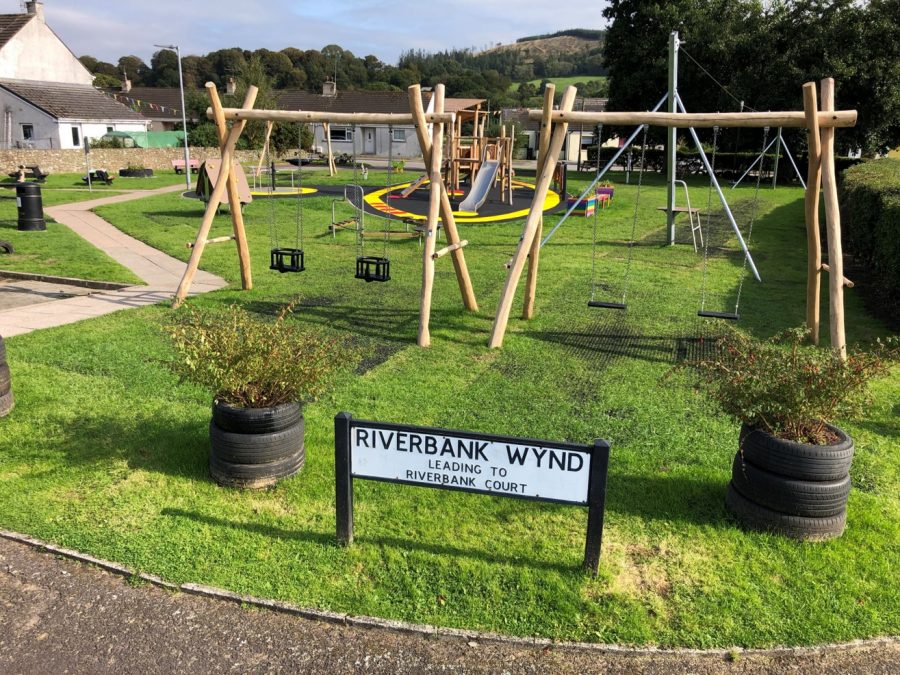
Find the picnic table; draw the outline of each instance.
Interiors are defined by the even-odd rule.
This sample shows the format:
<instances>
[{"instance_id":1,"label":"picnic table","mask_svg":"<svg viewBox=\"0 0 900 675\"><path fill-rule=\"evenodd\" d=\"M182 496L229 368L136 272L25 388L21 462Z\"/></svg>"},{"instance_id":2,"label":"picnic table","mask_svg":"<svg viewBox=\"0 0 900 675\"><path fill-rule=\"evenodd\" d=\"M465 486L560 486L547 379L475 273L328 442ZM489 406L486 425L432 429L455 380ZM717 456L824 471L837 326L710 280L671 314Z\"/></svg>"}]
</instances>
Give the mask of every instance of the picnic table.
<instances>
[{"instance_id":1,"label":"picnic table","mask_svg":"<svg viewBox=\"0 0 900 675\"><path fill-rule=\"evenodd\" d=\"M171 161L171 163L173 168L177 174L183 173L185 169L185 159L175 159ZM199 170L200 162L196 159L190 159L189 164L190 170L195 173Z\"/></svg>"}]
</instances>

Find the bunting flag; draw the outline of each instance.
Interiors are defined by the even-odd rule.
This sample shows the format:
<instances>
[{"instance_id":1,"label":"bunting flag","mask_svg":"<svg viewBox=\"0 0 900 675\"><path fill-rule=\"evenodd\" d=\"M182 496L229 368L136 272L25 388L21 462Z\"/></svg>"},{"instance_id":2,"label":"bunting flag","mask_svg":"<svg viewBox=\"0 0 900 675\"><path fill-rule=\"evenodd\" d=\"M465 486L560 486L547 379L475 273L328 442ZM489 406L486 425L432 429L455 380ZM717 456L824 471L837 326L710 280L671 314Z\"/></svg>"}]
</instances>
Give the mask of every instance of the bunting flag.
<instances>
[{"instance_id":1,"label":"bunting flag","mask_svg":"<svg viewBox=\"0 0 900 675\"><path fill-rule=\"evenodd\" d=\"M166 113L170 113L176 117L181 115L181 111L170 107L130 97L120 93L114 93L110 96L119 102L126 105L136 112L140 113L142 108L145 106L151 110Z\"/></svg>"}]
</instances>

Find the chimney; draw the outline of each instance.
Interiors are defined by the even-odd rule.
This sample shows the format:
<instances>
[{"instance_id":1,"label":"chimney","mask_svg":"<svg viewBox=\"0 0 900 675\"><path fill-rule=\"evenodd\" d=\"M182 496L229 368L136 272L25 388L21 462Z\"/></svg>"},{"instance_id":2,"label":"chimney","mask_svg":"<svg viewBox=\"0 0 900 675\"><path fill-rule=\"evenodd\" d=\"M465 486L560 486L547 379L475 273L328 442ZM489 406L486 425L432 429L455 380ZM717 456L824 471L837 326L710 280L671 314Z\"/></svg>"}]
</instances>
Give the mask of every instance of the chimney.
<instances>
[{"instance_id":1,"label":"chimney","mask_svg":"<svg viewBox=\"0 0 900 675\"><path fill-rule=\"evenodd\" d=\"M226 81L226 95L234 95L236 90L236 82L235 77L229 76Z\"/></svg>"},{"instance_id":2,"label":"chimney","mask_svg":"<svg viewBox=\"0 0 900 675\"><path fill-rule=\"evenodd\" d=\"M28 0L26 3L26 13L30 15L36 16L41 23L45 23L43 2L35 0Z\"/></svg>"},{"instance_id":3,"label":"chimney","mask_svg":"<svg viewBox=\"0 0 900 675\"><path fill-rule=\"evenodd\" d=\"M132 84L131 80L127 78L127 73L123 72L122 76L121 87L121 92L126 93L130 92L132 88Z\"/></svg>"},{"instance_id":4,"label":"chimney","mask_svg":"<svg viewBox=\"0 0 900 675\"><path fill-rule=\"evenodd\" d=\"M336 82L328 78L327 78L323 84L323 91L322 95L328 97L332 97L336 96L337 92L336 86Z\"/></svg>"}]
</instances>

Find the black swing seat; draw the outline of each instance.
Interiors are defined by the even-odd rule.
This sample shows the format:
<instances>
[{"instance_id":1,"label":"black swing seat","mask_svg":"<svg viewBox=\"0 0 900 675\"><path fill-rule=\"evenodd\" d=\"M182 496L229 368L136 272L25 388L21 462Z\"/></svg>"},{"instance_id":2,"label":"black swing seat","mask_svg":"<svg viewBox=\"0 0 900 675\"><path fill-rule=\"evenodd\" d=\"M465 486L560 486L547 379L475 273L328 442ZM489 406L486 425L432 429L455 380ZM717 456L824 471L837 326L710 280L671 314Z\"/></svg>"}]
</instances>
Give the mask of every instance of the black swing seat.
<instances>
[{"instance_id":1,"label":"black swing seat","mask_svg":"<svg viewBox=\"0 0 900 675\"><path fill-rule=\"evenodd\" d=\"M603 308L620 310L624 310L627 308L625 303L612 302L596 301L588 301L588 307L599 308Z\"/></svg>"},{"instance_id":2,"label":"black swing seat","mask_svg":"<svg viewBox=\"0 0 900 675\"><path fill-rule=\"evenodd\" d=\"M721 319L733 321L739 320L739 314L732 312L720 312L701 310L696 314L700 317Z\"/></svg>"},{"instance_id":3,"label":"black swing seat","mask_svg":"<svg viewBox=\"0 0 900 675\"><path fill-rule=\"evenodd\" d=\"M385 282L390 280L390 263L389 259L385 257L365 256L357 257L355 278L363 280L367 282Z\"/></svg>"},{"instance_id":4,"label":"black swing seat","mask_svg":"<svg viewBox=\"0 0 900 675\"><path fill-rule=\"evenodd\" d=\"M304 252L302 249L290 248L275 248L271 250L270 269L281 273L290 272L301 272L305 270L304 259Z\"/></svg>"}]
</instances>

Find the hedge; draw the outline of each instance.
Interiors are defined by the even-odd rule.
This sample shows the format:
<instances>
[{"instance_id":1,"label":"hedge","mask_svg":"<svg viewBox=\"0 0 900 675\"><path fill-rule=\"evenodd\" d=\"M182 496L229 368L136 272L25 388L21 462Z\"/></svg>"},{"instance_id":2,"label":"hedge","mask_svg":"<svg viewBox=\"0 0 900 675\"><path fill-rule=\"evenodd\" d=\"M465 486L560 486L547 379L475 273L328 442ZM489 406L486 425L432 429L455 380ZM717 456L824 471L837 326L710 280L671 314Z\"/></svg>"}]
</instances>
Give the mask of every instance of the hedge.
<instances>
[{"instance_id":1,"label":"hedge","mask_svg":"<svg viewBox=\"0 0 900 675\"><path fill-rule=\"evenodd\" d=\"M900 159L876 159L859 164L844 171L839 184L844 250L851 258L851 264L857 270L865 274L863 288L869 302L894 330L900 329Z\"/></svg>"}]
</instances>

